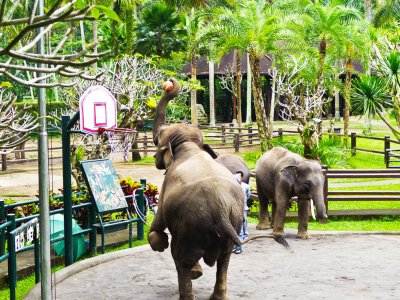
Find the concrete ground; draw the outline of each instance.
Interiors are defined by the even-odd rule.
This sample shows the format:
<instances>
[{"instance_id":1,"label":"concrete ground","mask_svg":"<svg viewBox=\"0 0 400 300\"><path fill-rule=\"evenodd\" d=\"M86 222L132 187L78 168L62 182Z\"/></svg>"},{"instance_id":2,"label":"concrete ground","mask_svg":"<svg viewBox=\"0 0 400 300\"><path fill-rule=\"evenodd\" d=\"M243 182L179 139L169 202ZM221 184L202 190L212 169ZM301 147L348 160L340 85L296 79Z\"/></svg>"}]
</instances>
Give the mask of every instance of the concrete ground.
<instances>
[{"instance_id":1,"label":"concrete ground","mask_svg":"<svg viewBox=\"0 0 400 300\"><path fill-rule=\"evenodd\" d=\"M290 249L286 250L270 238L259 238L243 245L244 252L239 255L232 254L228 274L228 294L230 299L369 299L399 299L400 282L397 275L400 268L400 236L393 234L379 234L321 233L313 232L310 240L298 240L294 238L295 231L287 229ZM141 299L145 300L162 299L178 299L178 285L175 267L169 249L162 253L154 252L148 245L103 255L82 261L55 273L53 279L54 285L52 291L54 299ZM212 292L215 279L215 267L207 267L201 261L205 275L192 282L196 299L208 299ZM37 285L24 299L40 299L40 285ZM250 224L250 236L260 235L260 231L255 231L255 224Z\"/></svg>"}]
</instances>

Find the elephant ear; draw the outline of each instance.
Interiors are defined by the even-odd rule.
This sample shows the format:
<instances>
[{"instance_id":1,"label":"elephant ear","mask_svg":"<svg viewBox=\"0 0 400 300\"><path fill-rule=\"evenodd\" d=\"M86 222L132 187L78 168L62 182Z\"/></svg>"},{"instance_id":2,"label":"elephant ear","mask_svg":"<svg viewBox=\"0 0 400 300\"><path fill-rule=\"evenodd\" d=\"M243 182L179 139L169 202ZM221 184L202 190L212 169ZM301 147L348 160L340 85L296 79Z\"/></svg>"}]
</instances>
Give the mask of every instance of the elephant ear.
<instances>
[{"instance_id":1,"label":"elephant ear","mask_svg":"<svg viewBox=\"0 0 400 300\"><path fill-rule=\"evenodd\" d=\"M288 166L281 170L281 173L288 177L290 176L290 177L294 179L297 178L297 166L293 165L292 166Z\"/></svg>"},{"instance_id":2,"label":"elephant ear","mask_svg":"<svg viewBox=\"0 0 400 300\"><path fill-rule=\"evenodd\" d=\"M209 154L210 154L210 156L214 159L216 159L218 156L219 155L215 152L214 151L211 147L211 146L207 144L203 144L203 150Z\"/></svg>"}]
</instances>

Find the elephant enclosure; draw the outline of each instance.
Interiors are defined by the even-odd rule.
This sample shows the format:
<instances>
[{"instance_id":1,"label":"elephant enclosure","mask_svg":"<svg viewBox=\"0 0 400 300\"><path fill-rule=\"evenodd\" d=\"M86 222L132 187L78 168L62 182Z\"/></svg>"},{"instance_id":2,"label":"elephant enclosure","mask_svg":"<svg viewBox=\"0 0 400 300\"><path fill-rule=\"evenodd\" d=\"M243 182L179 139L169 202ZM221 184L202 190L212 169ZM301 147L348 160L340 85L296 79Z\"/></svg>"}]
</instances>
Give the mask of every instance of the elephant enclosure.
<instances>
[{"instance_id":1,"label":"elephant enclosure","mask_svg":"<svg viewBox=\"0 0 400 300\"><path fill-rule=\"evenodd\" d=\"M400 235L373 235L327 234L319 235L311 232L312 238L308 240L296 240L293 235L294 230L288 230L291 249L287 250L269 238L260 238L245 244L241 255L232 254L228 275L228 291L229 299L363 299L398 299L400 284L398 272L400 268ZM82 299L82 294L91 299L132 299L132 294L138 299L178 299L177 275L169 249L162 253L152 252L147 245L140 249L136 248L125 250L113 259L108 259L95 265L89 259L77 264L88 264L83 270L71 272L68 278L56 285L57 299ZM201 262L204 269L204 275L193 283L196 299L209 299L214 284L216 267L210 268ZM251 223L250 232L251 237L260 234ZM57 271L56 278L62 278L61 274ZM27 299L33 299L32 294ZM68 268L59 272L68 271Z\"/></svg>"}]
</instances>

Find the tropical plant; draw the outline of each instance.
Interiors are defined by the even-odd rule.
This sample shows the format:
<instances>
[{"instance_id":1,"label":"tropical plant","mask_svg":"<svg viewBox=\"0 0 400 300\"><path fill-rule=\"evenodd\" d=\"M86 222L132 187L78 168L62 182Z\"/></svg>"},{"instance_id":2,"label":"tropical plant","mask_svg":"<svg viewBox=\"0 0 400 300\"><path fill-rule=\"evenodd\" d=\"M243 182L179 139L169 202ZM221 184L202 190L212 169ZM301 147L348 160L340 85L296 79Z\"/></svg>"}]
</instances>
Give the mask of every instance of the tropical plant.
<instances>
[{"instance_id":1,"label":"tropical plant","mask_svg":"<svg viewBox=\"0 0 400 300\"><path fill-rule=\"evenodd\" d=\"M391 125L390 121L386 118L385 114L389 108L393 107L389 93L387 91L387 83L382 78L372 75L362 75L353 82L353 89L351 95L354 114L366 114L372 116L376 114L380 117L391 130L398 140L400 140L400 130Z\"/></svg>"},{"instance_id":2,"label":"tropical plant","mask_svg":"<svg viewBox=\"0 0 400 300\"><path fill-rule=\"evenodd\" d=\"M141 10L140 18L135 26L136 36L135 46L137 52L146 55L157 55L161 57L169 57L173 51L180 51L184 50L185 42L184 38L187 32L183 29L184 18L181 15L177 13L173 7L169 7L161 3L155 3Z\"/></svg>"}]
</instances>

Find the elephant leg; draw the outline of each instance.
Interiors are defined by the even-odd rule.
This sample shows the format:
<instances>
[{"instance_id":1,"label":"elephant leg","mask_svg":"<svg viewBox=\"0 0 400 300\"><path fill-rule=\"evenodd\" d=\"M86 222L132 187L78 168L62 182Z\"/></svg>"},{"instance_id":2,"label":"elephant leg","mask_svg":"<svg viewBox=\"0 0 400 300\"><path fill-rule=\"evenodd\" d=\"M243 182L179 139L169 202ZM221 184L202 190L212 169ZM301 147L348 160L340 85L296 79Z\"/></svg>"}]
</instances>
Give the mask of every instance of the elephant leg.
<instances>
[{"instance_id":1,"label":"elephant leg","mask_svg":"<svg viewBox=\"0 0 400 300\"><path fill-rule=\"evenodd\" d=\"M191 270L191 278L192 280L197 279L203 275L203 270L200 264L199 263L198 261L193 268Z\"/></svg>"},{"instance_id":2,"label":"elephant leg","mask_svg":"<svg viewBox=\"0 0 400 300\"><path fill-rule=\"evenodd\" d=\"M307 228L308 230L308 213L310 202L309 200L302 199L298 199L298 222L299 220L298 226L298 230L297 237L303 239L307 239L308 237Z\"/></svg>"},{"instance_id":3,"label":"elephant leg","mask_svg":"<svg viewBox=\"0 0 400 300\"><path fill-rule=\"evenodd\" d=\"M278 201L280 200L276 201L276 208L274 216L274 221L273 234L276 235L283 235L284 233L284 221L285 223L287 205L286 201Z\"/></svg>"},{"instance_id":4,"label":"elephant leg","mask_svg":"<svg viewBox=\"0 0 400 300\"><path fill-rule=\"evenodd\" d=\"M274 226L274 221L276 218L276 213L277 207L276 209L276 204L273 200L271 207L272 205L272 210L270 224L272 229Z\"/></svg>"},{"instance_id":5,"label":"elephant leg","mask_svg":"<svg viewBox=\"0 0 400 300\"><path fill-rule=\"evenodd\" d=\"M165 232L151 231L148 235L148 240L151 247L153 251L157 251L162 252L167 248L168 248L169 243L168 242L168 237L166 233Z\"/></svg>"},{"instance_id":6,"label":"elephant leg","mask_svg":"<svg viewBox=\"0 0 400 300\"><path fill-rule=\"evenodd\" d=\"M265 230L271 228L270 224L269 224L268 205L268 198L265 197L261 191L260 191L258 197L259 195L259 205L260 203L259 211L260 209L259 216L259 222L256 227L257 230Z\"/></svg>"},{"instance_id":7,"label":"elephant leg","mask_svg":"<svg viewBox=\"0 0 400 300\"><path fill-rule=\"evenodd\" d=\"M188 265L184 263L175 261L175 263L178 275L179 291L179 299L182 300L193 300L195 299L194 294L192 289L191 274L191 267Z\"/></svg>"},{"instance_id":8,"label":"elephant leg","mask_svg":"<svg viewBox=\"0 0 400 300\"><path fill-rule=\"evenodd\" d=\"M210 298L212 300L226 300L228 299L227 294L227 272L231 253L232 252L228 251L226 252L221 254L219 258L218 257L217 265L216 282L214 288L214 290Z\"/></svg>"}]
</instances>

